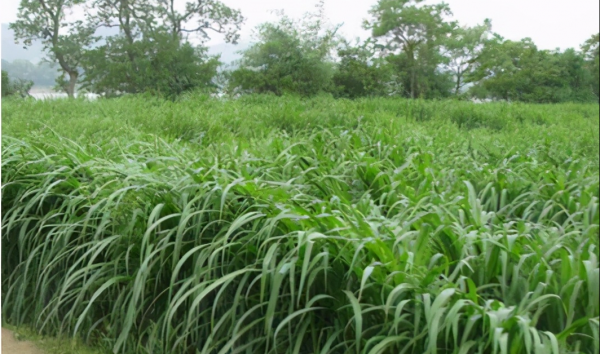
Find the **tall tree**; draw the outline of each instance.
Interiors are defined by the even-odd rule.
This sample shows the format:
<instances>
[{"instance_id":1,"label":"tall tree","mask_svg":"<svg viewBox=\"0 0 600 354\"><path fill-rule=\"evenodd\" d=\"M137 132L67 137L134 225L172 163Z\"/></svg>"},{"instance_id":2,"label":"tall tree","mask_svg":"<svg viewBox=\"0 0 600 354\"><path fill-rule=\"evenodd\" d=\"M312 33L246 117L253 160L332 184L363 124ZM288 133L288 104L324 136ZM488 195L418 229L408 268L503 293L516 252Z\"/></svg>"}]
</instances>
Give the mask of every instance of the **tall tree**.
<instances>
[{"instance_id":1,"label":"tall tree","mask_svg":"<svg viewBox=\"0 0 600 354\"><path fill-rule=\"evenodd\" d=\"M196 35L202 41L208 39L211 32L223 35L226 41L236 42L243 18L238 10L234 10L218 0L195 0L186 2L173 0L93 0L98 26L115 27L119 29L119 35L108 37L103 45L88 53L85 63L86 73L86 86L95 92L107 94L116 92L127 93L135 93L147 91L160 92L170 95L201 86L209 85L208 74L213 72L218 61L207 56L204 48L190 45L187 37ZM177 83L180 77L187 77L185 84ZM187 72L181 73L171 71L176 67ZM156 86L160 82L164 83L159 85L163 89L157 90ZM161 53L168 50L169 54Z\"/></svg>"},{"instance_id":2,"label":"tall tree","mask_svg":"<svg viewBox=\"0 0 600 354\"><path fill-rule=\"evenodd\" d=\"M331 56L336 45L338 27L328 25L324 10L324 1L318 3L317 12L305 14L304 18L299 21L286 16L280 11L280 22L263 24L258 27L257 43L244 52L240 64L240 68L231 73L231 78L229 87L231 91L241 90L246 92L283 94L290 93L308 96L329 90L333 71L333 65Z\"/></svg>"},{"instance_id":3,"label":"tall tree","mask_svg":"<svg viewBox=\"0 0 600 354\"><path fill-rule=\"evenodd\" d=\"M406 71L409 86L408 90L410 98L417 98L427 88L423 85L419 85L419 81L424 82L420 76L424 71L423 66L435 67L442 59L438 52L443 40L451 31L454 25L446 21L445 17L452 14L447 4L426 5L424 0L379 0L370 12L373 17L371 21L365 22L365 28L372 30L373 37L384 41L386 51L394 53L401 52L403 59L397 62L402 63L401 69Z\"/></svg>"},{"instance_id":4,"label":"tall tree","mask_svg":"<svg viewBox=\"0 0 600 354\"><path fill-rule=\"evenodd\" d=\"M229 7L219 0L194 0L185 2L176 0L93 0L97 12L96 16L100 25L110 27L119 27L128 42L132 43L142 35L148 36L159 31L167 31L175 38L182 39L191 35L198 35L202 39L208 39L211 32L224 36L226 42L236 43L239 37L239 31L244 20L240 11ZM186 9L180 12L179 8Z\"/></svg>"},{"instance_id":5,"label":"tall tree","mask_svg":"<svg viewBox=\"0 0 600 354\"><path fill-rule=\"evenodd\" d=\"M484 43L491 31L491 20L486 20L482 25L471 27L456 27L445 41L444 46L444 51L448 59L446 67L453 74L454 80L454 94L458 96L466 84L468 84L468 78L473 72L475 68L475 60L481 53L484 47Z\"/></svg>"},{"instance_id":6,"label":"tall tree","mask_svg":"<svg viewBox=\"0 0 600 354\"><path fill-rule=\"evenodd\" d=\"M76 20L72 14L78 10L83 10L88 0L21 0L16 21L8 26L15 32L15 39L29 45L35 40L41 40L47 55L47 59L58 64L64 75L68 77L67 81L63 79L57 81L62 89L67 93L69 97L74 97L75 87L80 76L79 67L86 49L98 39L94 35L96 28L86 15L83 19Z\"/></svg>"}]
</instances>

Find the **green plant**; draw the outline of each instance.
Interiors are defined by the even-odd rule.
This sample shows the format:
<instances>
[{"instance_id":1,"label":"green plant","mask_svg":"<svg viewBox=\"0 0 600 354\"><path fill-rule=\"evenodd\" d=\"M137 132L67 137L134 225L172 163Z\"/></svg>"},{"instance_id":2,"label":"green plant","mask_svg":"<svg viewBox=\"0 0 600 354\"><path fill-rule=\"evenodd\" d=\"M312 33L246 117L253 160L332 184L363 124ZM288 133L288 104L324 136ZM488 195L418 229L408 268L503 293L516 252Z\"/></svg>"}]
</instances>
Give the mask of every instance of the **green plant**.
<instances>
[{"instance_id":1,"label":"green plant","mask_svg":"<svg viewBox=\"0 0 600 354\"><path fill-rule=\"evenodd\" d=\"M28 324L44 334L75 336L118 353L446 353L596 353L598 348L599 155L597 105L512 105L501 103L478 105L458 101L419 102L385 98L338 100L323 96L303 100L295 97L245 96L233 101L191 96L174 104L147 96L95 101L7 101L2 104L2 316L5 323ZM462 113L474 127L466 133L451 120ZM547 123L540 125L528 118L542 115ZM496 127L488 119L504 122ZM523 112L522 122L513 118Z\"/></svg>"}]
</instances>

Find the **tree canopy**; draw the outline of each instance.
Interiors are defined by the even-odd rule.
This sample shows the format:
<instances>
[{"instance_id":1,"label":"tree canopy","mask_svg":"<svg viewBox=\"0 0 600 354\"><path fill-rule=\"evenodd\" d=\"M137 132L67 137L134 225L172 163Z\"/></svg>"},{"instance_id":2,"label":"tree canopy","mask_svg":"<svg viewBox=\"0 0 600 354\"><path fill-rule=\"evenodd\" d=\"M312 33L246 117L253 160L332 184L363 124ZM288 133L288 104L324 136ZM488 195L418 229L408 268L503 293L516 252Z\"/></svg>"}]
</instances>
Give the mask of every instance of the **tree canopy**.
<instances>
[{"instance_id":1,"label":"tree canopy","mask_svg":"<svg viewBox=\"0 0 600 354\"><path fill-rule=\"evenodd\" d=\"M308 96L329 90L333 73L332 52L335 47L337 27L331 27L327 26L324 15L324 2L320 1L316 13L308 13L299 21L279 13L280 19L278 23L267 23L260 25L257 29L257 42L244 52L238 69L231 73L230 90L238 92L272 93L278 95L291 93Z\"/></svg>"}]
</instances>

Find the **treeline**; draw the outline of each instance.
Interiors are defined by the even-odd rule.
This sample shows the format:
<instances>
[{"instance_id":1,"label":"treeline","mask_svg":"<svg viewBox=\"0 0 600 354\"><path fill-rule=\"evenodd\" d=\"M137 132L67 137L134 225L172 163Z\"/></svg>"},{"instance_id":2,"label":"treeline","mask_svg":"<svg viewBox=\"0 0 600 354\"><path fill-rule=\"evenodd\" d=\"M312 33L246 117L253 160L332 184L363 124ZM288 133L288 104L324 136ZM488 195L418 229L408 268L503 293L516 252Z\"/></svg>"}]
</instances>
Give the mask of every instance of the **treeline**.
<instances>
[{"instance_id":1,"label":"treeline","mask_svg":"<svg viewBox=\"0 0 600 354\"><path fill-rule=\"evenodd\" d=\"M223 71L218 57L208 56L206 47L192 44L214 33L223 36L226 41L235 43L243 21L242 14L218 0L190 1L181 12L174 1L152 0L35 0L21 2L17 21L10 25L18 39L27 44L34 40L43 41L49 59L58 65L63 74L57 81L59 87L72 97L76 87L108 97L126 94L148 93L173 98L186 91L202 90L232 94L265 93L278 95L291 94L305 96L329 93L336 97L397 96L412 98L442 98L455 97L547 103L566 102L598 102L599 90L598 33L577 48L563 51L540 50L531 39L511 41L492 31L491 21L487 20L474 27L466 27L453 20L448 4L427 5L423 0L381 0L372 8L363 26L372 33L366 41L349 41L338 34L339 26L331 26L325 17L323 0L318 3L316 12L307 14L299 21L281 14L278 22L259 25L255 43L244 52L235 70ZM118 27L118 35L98 36L98 28ZM86 14L85 19L70 18L73 11Z\"/></svg>"}]
</instances>

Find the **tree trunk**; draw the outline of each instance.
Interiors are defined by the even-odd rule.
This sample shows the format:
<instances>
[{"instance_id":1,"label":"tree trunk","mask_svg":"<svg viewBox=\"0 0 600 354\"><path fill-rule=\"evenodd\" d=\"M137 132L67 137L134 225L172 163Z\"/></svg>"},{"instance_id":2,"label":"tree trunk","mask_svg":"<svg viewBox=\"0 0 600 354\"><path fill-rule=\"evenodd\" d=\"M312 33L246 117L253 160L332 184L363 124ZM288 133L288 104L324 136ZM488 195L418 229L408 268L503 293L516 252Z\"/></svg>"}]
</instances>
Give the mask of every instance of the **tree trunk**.
<instances>
[{"instance_id":1,"label":"tree trunk","mask_svg":"<svg viewBox=\"0 0 600 354\"><path fill-rule=\"evenodd\" d=\"M462 83L461 76L462 76L461 73L458 73L457 76L457 81L455 89L455 96L458 96L460 92L461 84Z\"/></svg>"},{"instance_id":2,"label":"tree trunk","mask_svg":"<svg viewBox=\"0 0 600 354\"><path fill-rule=\"evenodd\" d=\"M74 98L75 90L75 86L77 82L78 78L78 72L69 72L69 81L68 85L66 89L68 97L70 98Z\"/></svg>"},{"instance_id":3,"label":"tree trunk","mask_svg":"<svg viewBox=\"0 0 600 354\"><path fill-rule=\"evenodd\" d=\"M415 99L416 87L416 69L414 66L414 62L413 65L411 75L411 98L414 99Z\"/></svg>"},{"instance_id":4,"label":"tree trunk","mask_svg":"<svg viewBox=\"0 0 600 354\"><path fill-rule=\"evenodd\" d=\"M410 91L411 99L415 99L416 93L416 63L414 49L410 48L407 53L408 59L409 59L410 71Z\"/></svg>"}]
</instances>

